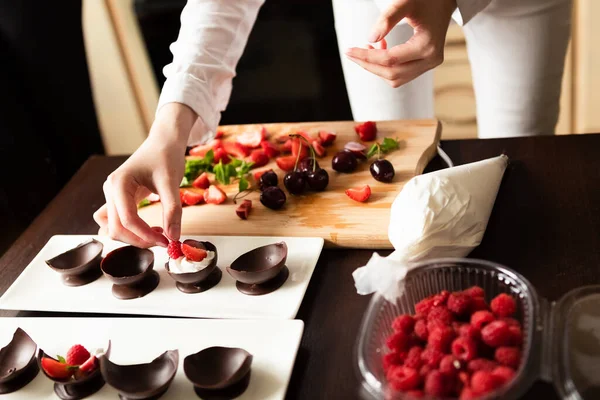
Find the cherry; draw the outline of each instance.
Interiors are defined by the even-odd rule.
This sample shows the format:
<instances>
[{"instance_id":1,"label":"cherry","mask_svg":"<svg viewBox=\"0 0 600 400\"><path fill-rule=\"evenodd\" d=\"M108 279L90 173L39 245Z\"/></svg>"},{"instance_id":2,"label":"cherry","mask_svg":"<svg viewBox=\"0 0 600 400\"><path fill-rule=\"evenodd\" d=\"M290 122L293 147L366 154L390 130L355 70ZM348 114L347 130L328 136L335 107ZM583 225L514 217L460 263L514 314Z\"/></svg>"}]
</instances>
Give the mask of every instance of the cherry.
<instances>
[{"instance_id":1,"label":"cherry","mask_svg":"<svg viewBox=\"0 0 600 400\"><path fill-rule=\"evenodd\" d=\"M267 171L260 177L259 182L259 187L261 191L268 187L277 186L278 184L278 177L276 173L272 171Z\"/></svg>"},{"instance_id":2,"label":"cherry","mask_svg":"<svg viewBox=\"0 0 600 400\"><path fill-rule=\"evenodd\" d=\"M373 162L370 167L370 170L372 177L378 181L388 183L392 181L395 175L395 171L392 163L385 159L378 159Z\"/></svg>"},{"instance_id":3,"label":"cherry","mask_svg":"<svg viewBox=\"0 0 600 400\"><path fill-rule=\"evenodd\" d=\"M298 164L298 166L297 170L300 172L307 173L311 171L316 167L317 171L320 167L316 159L309 157L310 158L305 158L301 160Z\"/></svg>"},{"instance_id":4,"label":"cherry","mask_svg":"<svg viewBox=\"0 0 600 400\"><path fill-rule=\"evenodd\" d=\"M286 200L286 196L284 192L280 188L275 186L271 186L264 189L260 196L260 201L264 206L274 210L278 210L285 204Z\"/></svg>"},{"instance_id":5,"label":"cherry","mask_svg":"<svg viewBox=\"0 0 600 400\"><path fill-rule=\"evenodd\" d=\"M284 184L286 188L290 194L297 195L301 194L305 191L306 183L306 178L304 173L297 171L293 171L287 173L284 178Z\"/></svg>"},{"instance_id":6,"label":"cherry","mask_svg":"<svg viewBox=\"0 0 600 400\"><path fill-rule=\"evenodd\" d=\"M306 182L307 180L308 185L312 190L319 191L323 191L328 186L329 180L329 175L325 169L318 169L313 172L312 170L307 173Z\"/></svg>"},{"instance_id":7,"label":"cherry","mask_svg":"<svg viewBox=\"0 0 600 400\"><path fill-rule=\"evenodd\" d=\"M332 167L335 171L347 173L353 172L357 167L358 162L356 156L352 152L340 151L333 157L332 162Z\"/></svg>"}]
</instances>

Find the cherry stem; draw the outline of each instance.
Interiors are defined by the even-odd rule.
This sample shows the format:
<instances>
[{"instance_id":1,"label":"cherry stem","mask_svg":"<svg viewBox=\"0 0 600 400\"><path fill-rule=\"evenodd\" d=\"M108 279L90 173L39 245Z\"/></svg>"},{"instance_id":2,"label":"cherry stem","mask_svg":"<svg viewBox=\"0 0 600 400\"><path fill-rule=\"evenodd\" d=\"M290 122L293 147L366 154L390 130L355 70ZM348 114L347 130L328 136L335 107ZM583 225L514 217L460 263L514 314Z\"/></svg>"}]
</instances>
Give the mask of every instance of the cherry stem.
<instances>
[{"instance_id":1,"label":"cherry stem","mask_svg":"<svg viewBox=\"0 0 600 400\"><path fill-rule=\"evenodd\" d=\"M238 192L234 197L233 200L234 204L238 204L236 202L236 199L240 198L241 199L247 197L248 195L254 191L254 189L248 189L242 192ZM246 193L242 196L239 195L243 193Z\"/></svg>"},{"instance_id":2,"label":"cherry stem","mask_svg":"<svg viewBox=\"0 0 600 400\"><path fill-rule=\"evenodd\" d=\"M300 146L298 155L296 161L296 165L294 169L295 172L298 163L300 152L301 154L302 146L302 141L305 141L311 153L311 157L313 160L313 173L316 172L316 153L313 147L305 137L301 135L297 134L290 134L289 136L292 138L296 138L300 140Z\"/></svg>"}]
</instances>

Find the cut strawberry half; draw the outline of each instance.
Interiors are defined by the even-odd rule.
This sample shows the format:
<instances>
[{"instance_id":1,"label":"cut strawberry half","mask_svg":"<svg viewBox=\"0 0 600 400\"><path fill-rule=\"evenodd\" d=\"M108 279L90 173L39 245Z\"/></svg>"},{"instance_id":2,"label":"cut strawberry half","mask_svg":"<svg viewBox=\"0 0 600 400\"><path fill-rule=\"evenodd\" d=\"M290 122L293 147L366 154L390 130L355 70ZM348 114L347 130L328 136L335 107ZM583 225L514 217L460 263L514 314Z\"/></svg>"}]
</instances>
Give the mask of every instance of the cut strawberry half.
<instances>
[{"instance_id":1,"label":"cut strawberry half","mask_svg":"<svg viewBox=\"0 0 600 400\"><path fill-rule=\"evenodd\" d=\"M236 214L243 220L247 219L249 214L252 207L252 201L250 200L244 200L238 207L236 210Z\"/></svg>"},{"instance_id":2,"label":"cut strawberry half","mask_svg":"<svg viewBox=\"0 0 600 400\"><path fill-rule=\"evenodd\" d=\"M300 154L299 159L301 160L307 157L308 157L309 153L308 144L307 144L303 142L298 138L294 138L293 140L292 138L292 156L297 157L299 152Z\"/></svg>"},{"instance_id":3,"label":"cut strawberry half","mask_svg":"<svg viewBox=\"0 0 600 400\"><path fill-rule=\"evenodd\" d=\"M254 163L252 167L253 168L258 168L267 165L269 162L269 158L266 153L262 150L256 149L258 150L253 150L251 154L250 153L249 161Z\"/></svg>"},{"instance_id":4,"label":"cut strawberry half","mask_svg":"<svg viewBox=\"0 0 600 400\"><path fill-rule=\"evenodd\" d=\"M207 251L204 249L198 248L184 242L181 246L181 249L186 259L190 261L199 262L203 260L207 257Z\"/></svg>"},{"instance_id":5,"label":"cut strawberry half","mask_svg":"<svg viewBox=\"0 0 600 400\"><path fill-rule=\"evenodd\" d=\"M276 143L281 144L282 144L288 141L289 139L289 135L284 134L279 136L278 136L274 139Z\"/></svg>"},{"instance_id":6,"label":"cut strawberry half","mask_svg":"<svg viewBox=\"0 0 600 400\"><path fill-rule=\"evenodd\" d=\"M220 131L217 131L215 135L215 139L220 139L224 136L224 132L219 130Z\"/></svg>"},{"instance_id":7,"label":"cut strawberry half","mask_svg":"<svg viewBox=\"0 0 600 400\"><path fill-rule=\"evenodd\" d=\"M211 204L220 204L226 201L227 195L218 187L212 184L204 193L204 199L206 203Z\"/></svg>"},{"instance_id":8,"label":"cut strawberry half","mask_svg":"<svg viewBox=\"0 0 600 400\"><path fill-rule=\"evenodd\" d=\"M193 181L192 186L196 188L205 189L207 189L210 185L210 181L207 173L203 172L200 176Z\"/></svg>"},{"instance_id":9,"label":"cut strawberry half","mask_svg":"<svg viewBox=\"0 0 600 400\"><path fill-rule=\"evenodd\" d=\"M352 188L345 191L346 195L352 199L359 202L364 202L368 200L371 194L371 189L369 185L364 185L363 187L357 188Z\"/></svg>"},{"instance_id":10,"label":"cut strawberry half","mask_svg":"<svg viewBox=\"0 0 600 400\"><path fill-rule=\"evenodd\" d=\"M288 138L286 141L281 144L279 148L281 153L288 153L292 152L292 140Z\"/></svg>"},{"instance_id":11,"label":"cut strawberry half","mask_svg":"<svg viewBox=\"0 0 600 400\"><path fill-rule=\"evenodd\" d=\"M281 169L285 171L289 171L293 170L296 162L296 156L292 155L293 156L288 156L280 157L276 159L276 163L280 169Z\"/></svg>"},{"instance_id":12,"label":"cut strawberry half","mask_svg":"<svg viewBox=\"0 0 600 400\"><path fill-rule=\"evenodd\" d=\"M228 153L222 148L218 148L214 153L214 163L217 164L222 161L222 164L227 164L232 161Z\"/></svg>"},{"instance_id":13,"label":"cut strawberry half","mask_svg":"<svg viewBox=\"0 0 600 400\"><path fill-rule=\"evenodd\" d=\"M322 157L326 155L326 150L317 139L312 142L312 146L317 156Z\"/></svg>"},{"instance_id":14,"label":"cut strawberry half","mask_svg":"<svg viewBox=\"0 0 600 400\"><path fill-rule=\"evenodd\" d=\"M74 372L75 368L69 364L63 363L51 358L47 357L42 357L41 362L41 366L47 375L52 378L61 380L66 379L72 376Z\"/></svg>"},{"instance_id":15,"label":"cut strawberry half","mask_svg":"<svg viewBox=\"0 0 600 400\"><path fill-rule=\"evenodd\" d=\"M327 146L331 145L335 140L337 136L336 133L329 131L328 131L323 130L319 131L319 137L321 141L321 144L326 147Z\"/></svg>"},{"instance_id":16,"label":"cut strawberry half","mask_svg":"<svg viewBox=\"0 0 600 400\"><path fill-rule=\"evenodd\" d=\"M180 189L180 196L182 203L189 206L198 204L203 202L205 190L201 189L194 189L196 190L188 189Z\"/></svg>"},{"instance_id":17,"label":"cut strawberry half","mask_svg":"<svg viewBox=\"0 0 600 400\"><path fill-rule=\"evenodd\" d=\"M97 365L97 360L96 356L92 355L82 364L80 365L79 370L85 373L90 373L96 369Z\"/></svg>"},{"instance_id":18,"label":"cut strawberry half","mask_svg":"<svg viewBox=\"0 0 600 400\"><path fill-rule=\"evenodd\" d=\"M306 131L297 131L296 134L301 136L307 141L302 143L304 144L302 145L306 145L306 142L311 143L315 140L315 139L310 136Z\"/></svg>"},{"instance_id":19,"label":"cut strawberry half","mask_svg":"<svg viewBox=\"0 0 600 400\"><path fill-rule=\"evenodd\" d=\"M236 139L238 143L250 148L256 148L260 147L260 143L265 140L267 135L266 128L262 127L256 131L248 131L238 135Z\"/></svg>"},{"instance_id":20,"label":"cut strawberry half","mask_svg":"<svg viewBox=\"0 0 600 400\"><path fill-rule=\"evenodd\" d=\"M246 157L250 154L250 149L249 149L245 146L237 142L224 142L223 145L223 149L230 155L236 158L241 159L245 158Z\"/></svg>"},{"instance_id":21,"label":"cut strawberry half","mask_svg":"<svg viewBox=\"0 0 600 400\"><path fill-rule=\"evenodd\" d=\"M377 130L376 123L372 121L366 121L366 122L355 124L355 130L358 135L362 141L371 141L375 139L377 134Z\"/></svg>"},{"instance_id":22,"label":"cut strawberry half","mask_svg":"<svg viewBox=\"0 0 600 400\"><path fill-rule=\"evenodd\" d=\"M276 146L272 143L266 140L265 140L261 142L261 146L266 155L270 158L274 158L277 157L280 153L280 151L277 146Z\"/></svg>"}]
</instances>

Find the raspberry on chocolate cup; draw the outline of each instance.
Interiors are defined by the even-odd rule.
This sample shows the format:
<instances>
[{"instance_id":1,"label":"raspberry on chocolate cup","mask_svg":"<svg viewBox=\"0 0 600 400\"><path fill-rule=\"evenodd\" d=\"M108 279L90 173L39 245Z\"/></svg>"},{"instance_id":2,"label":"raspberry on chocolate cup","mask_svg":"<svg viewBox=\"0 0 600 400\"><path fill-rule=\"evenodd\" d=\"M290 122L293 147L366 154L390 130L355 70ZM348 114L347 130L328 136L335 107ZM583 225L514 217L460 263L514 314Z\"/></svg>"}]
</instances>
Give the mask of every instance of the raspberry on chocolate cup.
<instances>
[{"instance_id":1,"label":"raspberry on chocolate cup","mask_svg":"<svg viewBox=\"0 0 600 400\"><path fill-rule=\"evenodd\" d=\"M195 272L183 273L176 273L172 271L169 266L169 259L165 264L165 268L170 277L175 280L177 289L184 293L192 294L206 291L217 285L220 281L223 273L217 265L218 257L217 248L212 243L205 241L185 240L184 243L185 244L209 251L214 252L214 256L209 265Z\"/></svg>"}]
</instances>

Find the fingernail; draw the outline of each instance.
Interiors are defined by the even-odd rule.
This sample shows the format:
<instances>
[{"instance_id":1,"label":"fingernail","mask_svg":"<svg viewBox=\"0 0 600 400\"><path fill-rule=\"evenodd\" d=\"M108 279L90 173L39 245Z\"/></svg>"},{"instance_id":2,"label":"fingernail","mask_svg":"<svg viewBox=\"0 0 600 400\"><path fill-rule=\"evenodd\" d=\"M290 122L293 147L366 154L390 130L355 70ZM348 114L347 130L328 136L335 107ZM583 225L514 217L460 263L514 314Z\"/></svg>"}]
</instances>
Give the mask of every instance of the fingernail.
<instances>
[{"instance_id":1,"label":"fingernail","mask_svg":"<svg viewBox=\"0 0 600 400\"><path fill-rule=\"evenodd\" d=\"M376 31L374 31L369 35L368 40L371 43L376 43L380 41L380 36L378 32Z\"/></svg>"}]
</instances>

